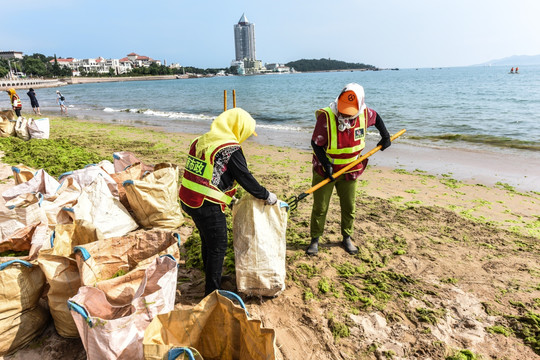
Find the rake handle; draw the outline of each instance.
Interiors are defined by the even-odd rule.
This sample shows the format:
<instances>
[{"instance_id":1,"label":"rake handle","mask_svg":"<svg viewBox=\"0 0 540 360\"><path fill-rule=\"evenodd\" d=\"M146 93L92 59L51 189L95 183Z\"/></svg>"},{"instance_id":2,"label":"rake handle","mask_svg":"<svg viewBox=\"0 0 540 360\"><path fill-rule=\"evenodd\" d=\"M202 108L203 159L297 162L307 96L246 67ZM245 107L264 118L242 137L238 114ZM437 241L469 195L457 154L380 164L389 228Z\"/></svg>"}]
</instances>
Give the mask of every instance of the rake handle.
<instances>
[{"instance_id":1,"label":"rake handle","mask_svg":"<svg viewBox=\"0 0 540 360\"><path fill-rule=\"evenodd\" d=\"M382 147L380 144L362 156L356 160L346 166L334 174L333 175L334 179L335 179L364 160L372 155L381 149ZM326 178L303 193L308 194L312 193L323 186L327 184L331 181L330 178ZM393 141L406 132L406 129L402 129L391 137L390 140Z\"/></svg>"}]
</instances>

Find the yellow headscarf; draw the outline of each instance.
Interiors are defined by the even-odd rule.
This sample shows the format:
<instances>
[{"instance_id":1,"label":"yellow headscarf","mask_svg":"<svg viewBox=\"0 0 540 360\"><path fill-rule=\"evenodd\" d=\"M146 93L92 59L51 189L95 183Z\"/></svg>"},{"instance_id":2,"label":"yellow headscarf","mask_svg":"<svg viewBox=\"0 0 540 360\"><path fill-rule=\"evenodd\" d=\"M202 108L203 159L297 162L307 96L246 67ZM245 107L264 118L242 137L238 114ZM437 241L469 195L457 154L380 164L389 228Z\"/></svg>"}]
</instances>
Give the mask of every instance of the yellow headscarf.
<instances>
[{"instance_id":1,"label":"yellow headscarf","mask_svg":"<svg viewBox=\"0 0 540 360\"><path fill-rule=\"evenodd\" d=\"M205 150L209 148L213 148L226 143L236 143L240 144L250 137L255 131L256 122L255 121L248 112L240 108L233 108L222 113L212 122L210 131L199 137L199 139L196 145L196 154L200 157Z\"/></svg>"},{"instance_id":2,"label":"yellow headscarf","mask_svg":"<svg viewBox=\"0 0 540 360\"><path fill-rule=\"evenodd\" d=\"M14 88L11 88L7 90L7 91L9 95L10 99L12 99L14 94L16 94L16 92Z\"/></svg>"}]
</instances>

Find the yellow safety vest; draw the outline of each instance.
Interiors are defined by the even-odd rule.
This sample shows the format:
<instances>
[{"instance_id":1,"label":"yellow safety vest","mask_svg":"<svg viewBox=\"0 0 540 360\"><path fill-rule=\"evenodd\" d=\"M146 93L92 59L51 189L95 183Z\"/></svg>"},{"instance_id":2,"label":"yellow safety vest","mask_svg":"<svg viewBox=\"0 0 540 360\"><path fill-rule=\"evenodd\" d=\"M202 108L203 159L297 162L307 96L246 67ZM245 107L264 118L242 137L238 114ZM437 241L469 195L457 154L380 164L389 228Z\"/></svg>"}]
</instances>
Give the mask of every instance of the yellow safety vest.
<instances>
[{"instance_id":1,"label":"yellow safety vest","mask_svg":"<svg viewBox=\"0 0 540 360\"><path fill-rule=\"evenodd\" d=\"M181 185L187 189L205 196L209 201L216 200L220 203L223 203L227 205L232 201L232 197L223 192L216 186L212 185L211 181L213 176L214 165L213 164L215 155L217 152L228 145L226 144L207 149L205 159L203 160L193 155L189 154L187 160L184 174ZM235 185L233 189L237 188L235 183Z\"/></svg>"},{"instance_id":2,"label":"yellow safety vest","mask_svg":"<svg viewBox=\"0 0 540 360\"><path fill-rule=\"evenodd\" d=\"M367 108L357 118L354 125L351 129L353 132L355 145L346 147L339 141L340 136L346 136L343 131L339 133L336 118L330 107L328 107L321 110L318 110L317 115L322 111L326 114L328 137L328 143L326 153L329 160L333 165L346 165L356 160L361 152L365 147L365 138L367 127ZM336 155L351 155L349 156L340 156L336 157Z\"/></svg>"},{"instance_id":3,"label":"yellow safety vest","mask_svg":"<svg viewBox=\"0 0 540 360\"><path fill-rule=\"evenodd\" d=\"M20 108L22 107L22 103L18 95L17 94L13 94L12 97L12 107L15 108Z\"/></svg>"}]
</instances>

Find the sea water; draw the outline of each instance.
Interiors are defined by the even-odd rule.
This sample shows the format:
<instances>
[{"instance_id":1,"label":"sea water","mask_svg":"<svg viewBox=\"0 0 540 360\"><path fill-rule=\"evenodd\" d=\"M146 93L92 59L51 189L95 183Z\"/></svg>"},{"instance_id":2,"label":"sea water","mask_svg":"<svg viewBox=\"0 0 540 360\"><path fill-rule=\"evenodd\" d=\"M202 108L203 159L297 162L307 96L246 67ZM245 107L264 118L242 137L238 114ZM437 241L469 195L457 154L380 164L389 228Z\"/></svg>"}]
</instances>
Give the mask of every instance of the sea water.
<instances>
[{"instance_id":1,"label":"sea water","mask_svg":"<svg viewBox=\"0 0 540 360\"><path fill-rule=\"evenodd\" d=\"M365 87L365 103L380 114L391 134L403 128L408 129L402 140L412 143L437 144L441 146L489 148L496 151L503 150L527 151L537 156L540 152L540 66L520 67L520 74L510 74L508 67L495 66L489 67L432 68L373 71L353 71L277 74L249 76L231 76L151 81L136 81L71 85L60 88L72 116L138 125L162 126L166 131L203 132L208 130L211 121L224 110L224 91L227 91L228 109L233 106L233 89L236 94L236 105L246 110L256 119L258 133L272 132L277 145L289 145L309 148L309 141L291 142L299 135L308 139L315 122L315 109L327 106L338 95L345 84L355 82ZM55 89L36 89L42 108L57 111ZM370 128L370 137L378 136L375 128Z\"/></svg>"}]
</instances>

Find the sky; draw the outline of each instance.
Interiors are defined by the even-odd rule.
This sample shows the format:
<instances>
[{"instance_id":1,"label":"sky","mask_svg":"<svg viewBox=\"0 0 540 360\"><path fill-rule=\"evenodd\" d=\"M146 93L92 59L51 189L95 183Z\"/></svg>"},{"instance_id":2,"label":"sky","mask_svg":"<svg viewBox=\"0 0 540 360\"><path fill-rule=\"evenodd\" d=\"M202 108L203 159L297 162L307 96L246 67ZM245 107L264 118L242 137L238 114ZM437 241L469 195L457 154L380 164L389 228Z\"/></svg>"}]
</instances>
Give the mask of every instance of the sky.
<instances>
[{"instance_id":1,"label":"sky","mask_svg":"<svg viewBox=\"0 0 540 360\"><path fill-rule=\"evenodd\" d=\"M0 0L0 8L14 10L8 15L5 11L0 29L0 50L22 51L26 55L39 53L50 56L82 58L121 58L132 52L171 63L202 68L228 68L235 56L233 27L245 12L248 21L255 24L256 56L264 63L284 63L295 60L328 58L343 61L368 64L383 68L453 67L474 65L514 55L540 55L540 0L362 0L230 1L204 0L200 1L166 0L157 1L73 0L50 1L36 0L13 1Z\"/></svg>"}]
</instances>

